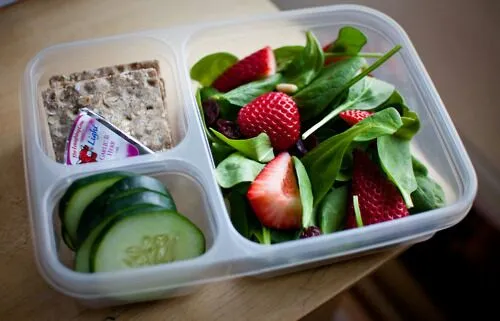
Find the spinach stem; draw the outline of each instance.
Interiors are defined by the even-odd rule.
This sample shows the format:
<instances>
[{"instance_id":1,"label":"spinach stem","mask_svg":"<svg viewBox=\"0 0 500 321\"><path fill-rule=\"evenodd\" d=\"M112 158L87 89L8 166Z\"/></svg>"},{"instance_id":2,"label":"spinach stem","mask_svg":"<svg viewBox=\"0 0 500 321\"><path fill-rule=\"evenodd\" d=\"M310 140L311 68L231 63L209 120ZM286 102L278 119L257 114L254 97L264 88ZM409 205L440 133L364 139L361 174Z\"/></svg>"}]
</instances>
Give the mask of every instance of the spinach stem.
<instances>
[{"instance_id":1,"label":"spinach stem","mask_svg":"<svg viewBox=\"0 0 500 321\"><path fill-rule=\"evenodd\" d=\"M389 51L367 68L365 69L347 83L341 91L348 89L370 73L379 67L389 59L401 49L401 45L398 45ZM302 135L302 139L304 140L321 127L327 122L336 116L341 112L353 106L345 106L348 104L343 104L336 109L331 113L324 118L309 129Z\"/></svg>"},{"instance_id":2,"label":"spinach stem","mask_svg":"<svg viewBox=\"0 0 500 321\"><path fill-rule=\"evenodd\" d=\"M324 54L325 58L332 57L354 57L373 58L379 58L383 56L384 55L383 53L369 52L362 52L355 54L338 53L330 52L325 52Z\"/></svg>"},{"instance_id":3,"label":"spinach stem","mask_svg":"<svg viewBox=\"0 0 500 321\"><path fill-rule=\"evenodd\" d=\"M263 240L263 244L270 245L271 243L271 237L270 230L267 228L263 226L262 229Z\"/></svg>"},{"instance_id":4,"label":"spinach stem","mask_svg":"<svg viewBox=\"0 0 500 321\"><path fill-rule=\"evenodd\" d=\"M355 216L356 222L358 227L362 227L365 225L363 225L361 213L359 205L359 200L357 195L354 195L353 198L353 205Z\"/></svg>"}]
</instances>

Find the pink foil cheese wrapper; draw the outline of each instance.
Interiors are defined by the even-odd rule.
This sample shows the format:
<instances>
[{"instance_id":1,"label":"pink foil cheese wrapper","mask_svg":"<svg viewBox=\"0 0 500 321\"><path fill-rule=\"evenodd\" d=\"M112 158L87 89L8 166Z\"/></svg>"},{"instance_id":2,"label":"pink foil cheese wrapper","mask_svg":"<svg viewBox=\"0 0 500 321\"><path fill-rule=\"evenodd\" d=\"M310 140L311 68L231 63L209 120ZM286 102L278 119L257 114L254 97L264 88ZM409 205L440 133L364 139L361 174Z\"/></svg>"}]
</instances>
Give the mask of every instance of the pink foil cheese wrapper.
<instances>
[{"instance_id":1,"label":"pink foil cheese wrapper","mask_svg":"<svg viewBox=\"0 0 500 321\"><path fill-rule=\"evenodd\" d=\"M75 120L69 135L66 146L65 155L65 164L72 165L120 159L137 156L137 155L153 153L152 151L133 138L123 132L97 114L84 107Z\"/></svg>"}]
</instances>

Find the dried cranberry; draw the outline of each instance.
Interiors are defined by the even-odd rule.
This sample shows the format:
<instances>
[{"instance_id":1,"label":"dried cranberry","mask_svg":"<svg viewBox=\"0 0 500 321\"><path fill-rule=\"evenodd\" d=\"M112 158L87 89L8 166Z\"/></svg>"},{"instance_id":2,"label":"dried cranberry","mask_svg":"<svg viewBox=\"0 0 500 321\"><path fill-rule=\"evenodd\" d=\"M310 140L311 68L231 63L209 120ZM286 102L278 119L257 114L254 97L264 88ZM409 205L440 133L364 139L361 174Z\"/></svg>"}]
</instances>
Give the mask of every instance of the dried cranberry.
<instances>
[{"instance_id":1,"label":"dried cranberry","mask_svg":"<svg viewBox=\"0 0 500 321\"><path fill-rule=\"evenodd\" d=\"M222 133L225 136L232 139L237 139L241 137L241 134L238 125L234 122L222 119L218 119L216 123L218 131Z\"/></svg>"},{"instance_id":2,"label":"dried cranberry","mask_svg":"<svg viewBox=\"0 0 500 321\"><path fill-rule=\"evenodd\" d=\"M300 234L299 238L301 239L313 237L321 235L321 231L318 227L314 226L310 226L310 227L305 228Z\"/></svg>"},{"instance_id":3,"label":"dried cranberry","mask_svg":"<svg viewBox=\"0 0 500 321\"><path fill-rule=\"evenodd\" d=\"M289 151L292 155L299 157L301 157L305 155L308 151L305 146L303 141L300 138L296 143Z\"/></svg>"},{"instance_id":4,"label":"dried cranberry","mask_svg":"<svg viewBox=\"0 0 500 321\"><path fill-rule=\"evenodd\" d=\"M216 101L211 99L210 99L203 101L202 105L203 107L205 117L205 121L207 125L208 126L212 126L216 122L219 117L219 107Z\"/></svg>"}]
</instances>

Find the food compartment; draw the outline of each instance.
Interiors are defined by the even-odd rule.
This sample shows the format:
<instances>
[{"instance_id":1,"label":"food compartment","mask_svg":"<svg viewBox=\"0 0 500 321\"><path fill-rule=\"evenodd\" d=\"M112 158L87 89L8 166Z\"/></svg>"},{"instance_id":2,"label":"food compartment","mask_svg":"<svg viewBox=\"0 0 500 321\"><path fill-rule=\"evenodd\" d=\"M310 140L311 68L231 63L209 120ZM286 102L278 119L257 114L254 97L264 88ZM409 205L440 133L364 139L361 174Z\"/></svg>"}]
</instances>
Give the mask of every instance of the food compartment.
<instances>
[{"instance_id":1,"label":"food compartment","mask_svg":"<svg viewBox=\"0 0 500 321\"><path fill-rule=\"evenodd\" d=\"M92 301L97 298L110 298L109 304L124 303L125 298L134 297L133 301L142 300L138 297L152 297L148 291L154 288L160 298L189 291L190 286L184 286L193 280L193 272L200 280L213 261L213 250L219 236L220 226L213 209L213 203L209 197L210 193L202 185L202 177L196 167L179 160L168 160L144 165L130 165L103 171L75 175L55 182L44 195L36 221L34 237L35 251L41 273L51 285L67 295ZM67 244L77 244L73 241L68 242L69 226L64 218L60 219L59 205L63 196L76 181L87 180L80 188L80 195L88 195L95 186L93 178L105 175L109 178L122 173L128 174L123 178L148 178L148 180L134 183L130 180L119 189L119 193L96 213L112 214L113 220L127 217L134 226L118 225L110 221L106 228L112 228L116 234L106 241L110 232L100 230L96 231L101 237L92 241L108 242L104 247L111 246L107 253L116 254L112 247L123 249L122 242L129 243L125 248L125 254L113 259L114 255L107 257L117 262L122 261L129 267L123 269L123 264L115 265L116 270L105 270L92 273L80 270L81 265L75 260L85 243L79 243L74 252ZM174 210L165 203L163 195L160 204L150 198L137 206L131 203L120 203L120 199L137 199L147 194L155 193L160 194L159 186L165 188L176 206ZM150 230L160 230L163 228L171 230L160 235L151 236L147 234ZM147 221L148 211L161 218L161 221ZM165 211L176 211L175 220L165 221L167 217L172 218L172 214ZM101 226L92 224L89 236ZM204 249L200 252L200 234L204 242ZM122 210L118 209L121 205L135 207ZM214 270L209 273L217 274L221 271ZM193 223L186 226L186 219ZM123 300L115 303L115 299Z\"/></svg>"},{"instance_id":2,"label":"food compartment","mask_svg":"<svg viewBox=\"0 0 500 321\"><path fill-rule=\"evenodd\" d=\"M27 70L26 92L28 97L26 117L33 117L36 124L33 129L27 129L32 140L46 155L60 163L64 163L64 152L66 141L73 131L76 137L78 126L71 130L79 111L83 108L87 108L94 112L153 152L167 152L179 144L186 135L188 129L185 112L180 99L179 81L175 69L175 53L169 45L155 38L136 35L138 36L118 37L58 45L41 51L31 62ZM82 139L80 146L74 146L80 153L87 147L89 156L95 155L99 162L101 149ZM92 162L96 160L85 156L79 162ZM129 152L128 156L137 154Z\"/></svg>"},{"instance_id":3,"label":"food compartment","mask_svg":"<svg viewBox=\"0 0 500 321\"><path fill-rule=\"evenodd\" d=\"M304 11L283 13L280 18L267 17L257 21L245 21L234 25L222 24L200 30L192 35L185 48L187 72L205 56L219 52L230 53L241 59L267 46L276 49L283 46L304 46L306 42L306 32L311 30L322 48L337 38L342 27L350 26L358 29L366 36L367 42L363 47L361 54L368 53L365 57L367 64L371 64L397 45L401 45L402 49L369 74L392 85L403 98L405 103L395 106L403 109L405 104L419 116L420 128L417 133L411 140L411 153L428 169L428 176L439 184L444 192L445 200L437 209L421 211L417 214L395 220L381 223L366 229L370 236L362 236L363 229L352 231L339 231L319 236L324 242L318 241L318 248L324 248L323 256L332 246L333 238L350 245L343 247L347 250L355 251L382 244L393 244L413 236L418 236L436 231L456 223L465 216L473 200L476 188L474 173L464 149L449 117L413 46L402 29L391 19L376 11L356 6L340 6L334 9ZM275 236L271 232L271 243L274 236L278 243L296 242L297 236L281 233ZM302 260L307 260L307 252L297 249L294 253ZM202 85L192 78L192 95ZM400 227L406 234L389 232L395 226ZM341 254L341 248L337 247L333 255ZM346 232L355 242L347 240L344 236ZM275 244L279 249L285 244ZM240 213L229 216L240 217ZM312 247L303 244L304 249ZM215 176L219 175L214 168Z\"/></svg>"}]
</instances>

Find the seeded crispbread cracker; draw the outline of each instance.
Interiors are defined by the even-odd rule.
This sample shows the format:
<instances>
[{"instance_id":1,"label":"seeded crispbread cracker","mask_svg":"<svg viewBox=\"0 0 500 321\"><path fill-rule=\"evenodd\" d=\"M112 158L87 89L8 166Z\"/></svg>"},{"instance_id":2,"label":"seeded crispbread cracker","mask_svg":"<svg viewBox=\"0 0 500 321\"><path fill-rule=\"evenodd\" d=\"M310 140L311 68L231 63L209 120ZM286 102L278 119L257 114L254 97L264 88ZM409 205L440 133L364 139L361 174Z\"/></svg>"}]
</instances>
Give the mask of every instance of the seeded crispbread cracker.
<instances>
[{"instance_id":1,"label":"seeded crispbread cracker","mask_svg":"<svg viewBox=\"0 0 500 321\"><path fill-rule=\"evenodd\" d=\"M99 114L126 133L132 136L154 151L162 151L172 147L172 139L164 99L163 87L156 68L138 69L111 73L107 76L99 77L106 68L101 68L90 72L74 73L70 75L63 81L52 78L51 87L42 92L42 97L55 155L58 162L63 162L66 142L71 128L81 108L86 107Z\"/></svg>"}]
</instances>

